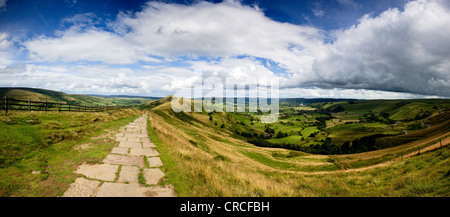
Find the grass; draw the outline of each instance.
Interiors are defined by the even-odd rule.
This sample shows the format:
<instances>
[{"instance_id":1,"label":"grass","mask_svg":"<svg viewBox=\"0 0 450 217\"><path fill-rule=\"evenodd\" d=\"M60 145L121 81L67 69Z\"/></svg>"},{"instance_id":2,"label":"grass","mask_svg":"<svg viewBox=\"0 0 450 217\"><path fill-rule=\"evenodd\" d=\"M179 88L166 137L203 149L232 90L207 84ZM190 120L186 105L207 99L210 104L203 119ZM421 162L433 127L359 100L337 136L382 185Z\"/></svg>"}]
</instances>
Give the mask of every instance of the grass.
<instances>
[{"instance_id":1,"label":"grass","mask_svg":"<svg viewBox=\"0 0 450 217\"><path fill-rule=\"evenodd\" d=\"M155 98L138 98L116 97L101 97L84 95L74 94L67 94L60 92L42 89L30 88L0 88L0 97L2 100L4 96L20 100L26 100L30 99L34 101L64 102L77 105L90 106L116 105L119 106L137 106L151 101Z\"/></svg>"},{"instance_id":2,"label":"grass","mask_svg":"<svg viewBox=\"0 0 450 217\"><path fill-rule=\"evenodd\" d=\"M251 122L236 114L229 115L215 112L211 115L213 120L209 120L209 115L200 113L185 113L192 118L178 118L167 113L163 108L170 109L166 104L162 104L149 114L149 133L152 140L156 144L164 165L161 167L166 174L165 183L174 185L178 196L248 196L252 197L261 196L269 197L274 196L430 196L449 196L449 185L450 164L448 157L450 151L447 147L392 163L387 166L377 167L365 170L345 171L338 169L334 163L328 161L328 156L310 154L282 149L257 147L245 142L241 137L236 137L232 131L238 127L244 126L235 122L242 122L247 130L253 128L260 129L256 121L252 127ZM359 167L363 168L379 162L389 161L396 152L408 149L415 144L406 144L394 148L352 155L334 156L337 160L345 161L354 168ZM355 130L365 126L367 133L372 133L371 129L383 129L383 125L379 123L366 123L358 125L343 125L337 126L344 130L346 126L354 126ZM225 130L213 125L216 121L220 124L226 125ZM305 130L315 132L313 127ZM285 125L277 124L278 129Z\"/></svg>"},{"instance_id":3,"label":"grass","mask_svg":"<svg viewBox=\"0 0 450 217\"><path fill-rule=\"evenodd\" d=\"M100 163L117 143L107 135L127 124L141 113L136 110L128 109L109 113L67 113L39 112L25 113L17 112L0 116L2 128L0 132L2 136L2 163L0 167L0 196L61 196L71 183L75 180L76 176L73 172L81 163ZM36 122L26 122L33 117ZM32 171L39 171L41 174L32 174ZM14 132L6 136L7 132ZM30 140L31 136L35 140Z\"/></svg>"}]
</instances>

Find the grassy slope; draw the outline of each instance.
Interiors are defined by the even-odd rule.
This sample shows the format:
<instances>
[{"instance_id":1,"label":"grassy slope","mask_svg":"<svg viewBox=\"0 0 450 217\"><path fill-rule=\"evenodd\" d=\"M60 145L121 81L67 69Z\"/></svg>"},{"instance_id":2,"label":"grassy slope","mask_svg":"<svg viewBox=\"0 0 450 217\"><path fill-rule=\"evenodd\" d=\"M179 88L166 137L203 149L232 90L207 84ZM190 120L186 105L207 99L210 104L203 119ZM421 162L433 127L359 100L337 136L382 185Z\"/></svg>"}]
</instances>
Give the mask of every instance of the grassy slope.
<instances>
[{"instance_id":1,"label":"grassy slope","mask_svg":"<svg viewBox=\"0 0 450 217\"><path fill-rule=\"evenodd\" d=\"M170 103L158 105L150 114L149 132L152 139L158 145L158 149L162 154L162 158L167 176L166 182L174 184L178 195L183 196L449 196L449 173L450 163L448 158L450 151L446 148L396 162L389 166L353 172L343 172L330 162L328 156L316 155L281 149L271 149L257 147L232 137L228 130L215 126L212 122L226 123L232 126L226 115L216 114L211 122L207 114L197 113L183 114L190 117L179 118L169 111ZM376 152L376 153L349 155L340 160L349 160L356 159L363 160L365 166L389 160L386 156L390 154L390 150ZM407 144L394 150L407 149L415 144Z\"/></svg>"},{"instance_id":2,"label":"grassy slope","mask_svg":"<svg viewBox=\"0 0 450 217\"><path fill-rule=\"evenodd\" d=\"M85 162L96 163L104 159L116 142L108 137L100 136L107 131L117 129L135 119L141 112L134 109L126 109L109 113L71 113L41 112L12 112L7 115L0 115L0 144L1 148L0 159L0 196L60 196L76 178L73 172L79 164ZM32 171L40 171L40 174L31 174Z\"/></svg>"},{"instance_id":3,"label":"grassy slope","mask_svg":"<svg viewBox=\"0 0 450 217\"><path fill-rule=\"evenodd\" d=\"M79 105L94 106L112 105L125 106L137 105L151 101L150 99L144 98L135 98L113 97L100 97L83 95L75 94L66 94L61 92L49 90L42 89L28 88L0 88L0 98L3 98L5 96L21 100L26 100L30 99L33 101L66 102L67 103Z\"/></svg>"},{"instance_id":4,"label":"grassy slope","mask_svg":"<svg viewBox=\"0 0 450 217\"><path fill-rule=\"evenodd\" d=\"M348 102L340 102L326 103L316 104L324 107L322 108L328 109L339 105L343 107L345 111L351 114L355 114L360 115L366 113L370 111L376 113L386 112L390 114L392 119L399 120L414 119L416 115L428 111L435 113L439 110L443 108L450 108L450 100L446 99L411 99L409 100L368 100L354 101L353 105Z\"/></svg>"}]
</instances>

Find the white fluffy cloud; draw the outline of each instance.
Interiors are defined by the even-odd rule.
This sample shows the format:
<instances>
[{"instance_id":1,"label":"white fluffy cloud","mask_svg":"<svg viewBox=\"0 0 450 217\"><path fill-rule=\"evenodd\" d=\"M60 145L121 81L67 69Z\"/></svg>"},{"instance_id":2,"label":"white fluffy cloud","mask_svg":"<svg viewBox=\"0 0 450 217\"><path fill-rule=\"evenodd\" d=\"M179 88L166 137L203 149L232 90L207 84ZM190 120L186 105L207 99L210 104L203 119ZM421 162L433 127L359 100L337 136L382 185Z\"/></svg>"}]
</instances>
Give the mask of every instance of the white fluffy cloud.
<instances>
[{"instance_id":1,"label":"white fluffy cloud","mask_svg":"<svg viewBox=\"0 0 450 217\"><path fill-rule=\"evenodd\" d=\"M448 8L444 7L436 1L420 1L409 2L402 11L395 9L388 10L377 17L364 16L359 24L337 34L337 39L335 44L329 46L328 51L324 55L316 57L313 66L313 72L316 77L313 81L307 81L308 85L323 87L357 88L443 95L450 96L450 30L448 26L450 22L450 12Z\"/></svg>"},{"instance_id":2,"label":"white fluffy cloud","mask_svg":"<svg viewBox=\"0 0 450 217\"><path fill-rule=\"evenodd\" d=\"M0 68L5 67L13 62L11 53L10 48L11 47L13 43L9 40L8 39L9 35L6 33L0 32Z\"/></svg>"},{"instance_id":3,"label":"white fluffy cloud","mask_svg":"<svg viewBox=\"0 0 450 217\"><path fill-rule=\"evenodd\" d=\"M262 58L272 61L287 72L280 75L282 88L300 88L347 89L352 90L359 89L406 92L411 93L450 96L450 21L449 2L444 0L416 0L407 4L403 10L390 9L376 17L365 16L361 18L358 24L335 33L335 41L331 44L324 42L324 31L316 28L277 22L269 18L257 7L245 6L238 2L229 1L217 4L201 2L189 6L156 2L148 2L142 10L134 13L119 13L116 20L106 24L108 29L96 27L93 14L82 14L63 20L62 24L73 23L70 28L59 31L56 37L39 36L23 43L32 61L69 63L81 61L98 61L104 64L136 64L146 69L135 74L126 72L127 77L122 77L100 67L92 67L88 70L98 70L98 74L105 73L104 82L97 80L94 86L111 88L116 87L120 90L139 91L154 89L175 90L181 88L189 79L190 74L195 69L200 69L207 73L216 73L218 77L231 76L242 76L253 77L275 74L254 58ZM73 78L81 80L80 85L90 83L82 76ZM341 4L354 5L352 0L339 0ZM173 66L169 63L182 61L186 66ZM204 61L203 57L217 59L216 61ZM0 36L0 51L3 42ZM146 79L152 76L156 79Z\"/></svg>"}]
</instances>

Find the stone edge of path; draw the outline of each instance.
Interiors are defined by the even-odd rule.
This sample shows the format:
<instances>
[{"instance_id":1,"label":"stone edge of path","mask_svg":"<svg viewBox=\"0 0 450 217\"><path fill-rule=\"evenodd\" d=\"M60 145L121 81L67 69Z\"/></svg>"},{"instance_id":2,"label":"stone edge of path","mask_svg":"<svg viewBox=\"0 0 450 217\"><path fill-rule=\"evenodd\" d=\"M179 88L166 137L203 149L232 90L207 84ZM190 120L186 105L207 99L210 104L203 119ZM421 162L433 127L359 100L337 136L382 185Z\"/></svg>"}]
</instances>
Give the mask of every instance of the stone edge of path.
<instances>
[{"instance_id":1,"label":"stone edge of path","mask_svg":"<svg viewBox=\"0 0 450 217\"><path fill-rule=\"evenodd\" d=\"M83 164L79 166L75 172L79 175L63 195L63 197L174 197L176 194L172 185L159 186L158 184L165 175L158 167L162 166L163 164L155 147L148 136L147 125L148 114L146 113L125 126L120 128L118 133L114 133L113 137L120 144L114 147L104 160L102 164ZM144 179L146 184L139 184L139 179Z\"/></svg>"}]
</instances>

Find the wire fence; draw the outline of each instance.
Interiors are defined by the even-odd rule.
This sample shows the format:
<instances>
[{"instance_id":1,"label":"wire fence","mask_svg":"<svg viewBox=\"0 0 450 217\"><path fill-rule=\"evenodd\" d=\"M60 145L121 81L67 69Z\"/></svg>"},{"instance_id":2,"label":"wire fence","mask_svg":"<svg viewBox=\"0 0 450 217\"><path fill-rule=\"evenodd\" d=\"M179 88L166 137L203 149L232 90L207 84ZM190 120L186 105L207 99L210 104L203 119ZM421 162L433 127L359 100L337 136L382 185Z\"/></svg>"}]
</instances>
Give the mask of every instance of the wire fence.
<instances>
[{"instance_id":1,"label":"wire fence","mask_svg":"<svg viewBox=\"0 0 450 217\"><path fill-rule=\"evenodd\" d=\"M61 102L55 103L57 102L40 101L22 100L13 99L13 98L4 97L0 103L0 110L4 110L6 114L10 110L34 111L47 111L70 112L104 112L126 108L128 108L124 106L87 106L71 104L65 102Z\"/></svg>"}]
</instances>

